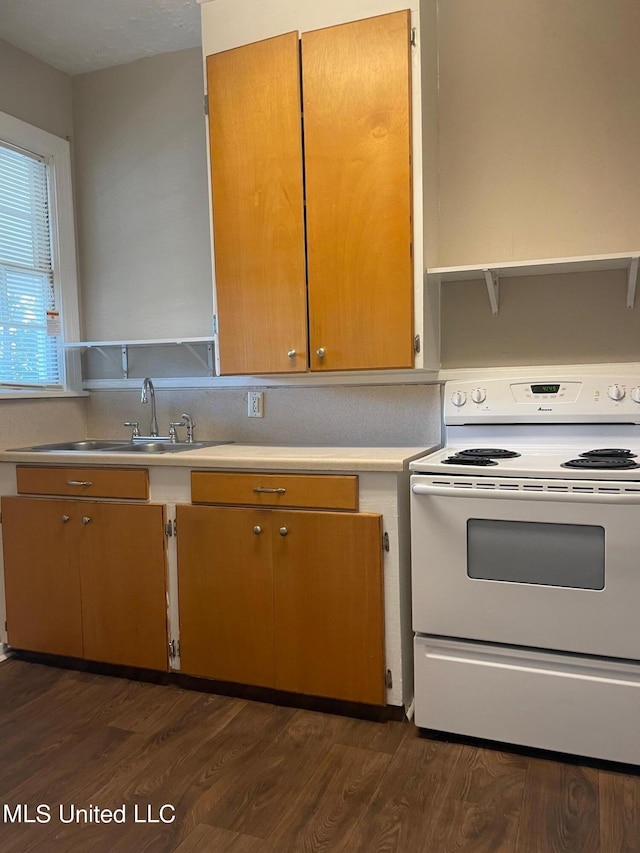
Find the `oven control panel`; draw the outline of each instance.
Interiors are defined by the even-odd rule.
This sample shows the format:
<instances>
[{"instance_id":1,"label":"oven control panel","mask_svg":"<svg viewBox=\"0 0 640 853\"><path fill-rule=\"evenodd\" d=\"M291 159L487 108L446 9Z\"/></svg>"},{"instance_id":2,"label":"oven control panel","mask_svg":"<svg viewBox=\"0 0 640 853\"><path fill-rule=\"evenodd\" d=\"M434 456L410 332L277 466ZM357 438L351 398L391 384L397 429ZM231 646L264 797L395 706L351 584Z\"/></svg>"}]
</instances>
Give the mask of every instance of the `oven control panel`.
<instances>
[{"instance_id":1,"label":"oven control panel","mask_svg":"<svg viewBox=\"0 0 640 853\"><path fill-rule=\"evenodd\" d=\"M607 375L552 377L542 375L510 379L505 378L474 381L452 381L445 384L444 409L446 424L480 423L534 423L539 422L574 423L623 422L640 424L640 375L619 376Z\"/></svg>"}]
</instances>

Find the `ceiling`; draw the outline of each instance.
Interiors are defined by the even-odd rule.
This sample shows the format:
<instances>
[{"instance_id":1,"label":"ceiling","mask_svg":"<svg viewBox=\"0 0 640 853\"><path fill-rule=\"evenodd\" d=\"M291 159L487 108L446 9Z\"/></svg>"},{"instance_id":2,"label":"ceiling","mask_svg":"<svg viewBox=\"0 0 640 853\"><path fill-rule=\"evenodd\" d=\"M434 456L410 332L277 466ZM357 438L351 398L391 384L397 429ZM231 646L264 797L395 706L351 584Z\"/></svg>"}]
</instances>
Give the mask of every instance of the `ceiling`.
<instances>
[{"instance_id":1,"label":"ceiling","mask_svg":"<svg viewBox=\"0 0 640 853\"><path fill-rule=\"evenodd\" d=\"M197 46L201 43L200 26L200 10L197 0L0 0L0 38L60 70L72 76L130 62L141 58Z\"/></svg>"}]
</instances>

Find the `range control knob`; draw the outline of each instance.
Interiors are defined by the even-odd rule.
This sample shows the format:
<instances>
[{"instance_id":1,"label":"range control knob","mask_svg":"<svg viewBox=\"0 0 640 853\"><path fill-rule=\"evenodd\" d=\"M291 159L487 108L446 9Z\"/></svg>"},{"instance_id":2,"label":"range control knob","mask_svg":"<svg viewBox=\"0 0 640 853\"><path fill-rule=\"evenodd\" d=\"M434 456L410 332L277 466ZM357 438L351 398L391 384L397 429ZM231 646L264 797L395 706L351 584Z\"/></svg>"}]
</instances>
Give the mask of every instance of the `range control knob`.
<instances>
[{"instance_id":1,"label":"range control knob","mask_svg":"<svg viewBox=\"0 0 640 853\"><path fill-rule=\"evenodd\" d=\"M631 390L631 396L634 402L639 403L640 403L640 386L638 386Z\"/></svg>"},{"instance_id":2,"label":"range control knob","mask_svg":"<svg viewBox=\"0 0 640 853\"><path fill-rule=\"evenodd\" d=\"M454 391L451 397L451 401L454 406L459 407L463 406L466 402L466 392L462 391Z\"/></svg>"},{"instance_id":3,"label":"range control knob","mask_svg":"<svg viewBox=\"0 0 640 853\"><path fill-rule=\"evenodd\" d=\"M608 396L611 400L618 401L622 400L625 396L625 389L619 385L615 384L608 387Z\"/></svg>"},{"instance_id":4,"label":"range control knob","mask_svg":"<svg viewBox=\"0 0 640 853\"><path fill-rule=\"evenodd\" d=\"M471 393L471 398L473 402L479 404L483 402L486 398L486 390L479 388L475 388Z\"/></svg>"}]
</instances>

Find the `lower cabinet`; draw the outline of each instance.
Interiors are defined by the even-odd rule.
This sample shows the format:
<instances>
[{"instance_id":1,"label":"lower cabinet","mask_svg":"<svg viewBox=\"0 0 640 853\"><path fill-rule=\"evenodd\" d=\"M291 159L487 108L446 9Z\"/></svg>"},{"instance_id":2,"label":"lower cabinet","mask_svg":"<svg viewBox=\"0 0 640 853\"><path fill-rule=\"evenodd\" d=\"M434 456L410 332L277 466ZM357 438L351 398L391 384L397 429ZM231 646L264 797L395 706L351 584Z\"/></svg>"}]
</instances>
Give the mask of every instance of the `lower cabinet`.
<instances>
[{"instance_id":1,"label":"lower cabinet","mask_svg":"<svg viewBox=\"0 0 640 853\"><path fill-rule=\"evenodd\" d=\"M162 670L168 670L166 575L166 551L164 531L164 507L160 505L28 497L3 497L2 502L4 564L8 641L14 648L83 658L103 662Z\"/></svg>"},{"instance_id":2,"label":"lower cabinet","mask_svg":"<svg viewBox=\"0 0 640 853\"><path fill-rule=\"evenodd\" d=\"M386 701L385 678L383 581L381 516L362 513L184 505L177 508L178 583L180 618L180 651L182 672L194 675L349 701L383 705Z\"/></svg>"}]
</instances>

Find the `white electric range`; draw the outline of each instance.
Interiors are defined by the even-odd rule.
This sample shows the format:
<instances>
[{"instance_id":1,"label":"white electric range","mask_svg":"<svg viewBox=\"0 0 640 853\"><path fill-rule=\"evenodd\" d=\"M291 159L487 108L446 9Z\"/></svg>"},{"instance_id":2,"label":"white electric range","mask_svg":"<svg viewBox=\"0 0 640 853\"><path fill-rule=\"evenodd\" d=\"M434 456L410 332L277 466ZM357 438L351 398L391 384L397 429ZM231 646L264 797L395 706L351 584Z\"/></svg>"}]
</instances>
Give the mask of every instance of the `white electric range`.
<instances>
[{"instance_id":1,"label":"white electric range","mask_svg":"<svg viewBox=\"0 0 640 853\"><path fill-rule=\"evenodd\" d=\"M415 721L419 727L616 761L640 764L640 376L571 376L555 378L535 376L516 379L447 383L444 394L445 448L411 463L413 623L415 637Z\"/></svg>"}]
</instances>

